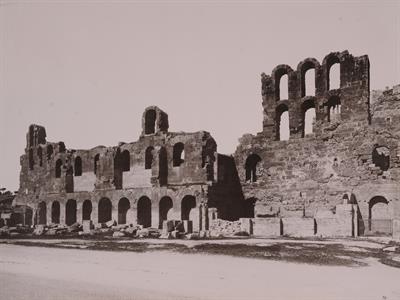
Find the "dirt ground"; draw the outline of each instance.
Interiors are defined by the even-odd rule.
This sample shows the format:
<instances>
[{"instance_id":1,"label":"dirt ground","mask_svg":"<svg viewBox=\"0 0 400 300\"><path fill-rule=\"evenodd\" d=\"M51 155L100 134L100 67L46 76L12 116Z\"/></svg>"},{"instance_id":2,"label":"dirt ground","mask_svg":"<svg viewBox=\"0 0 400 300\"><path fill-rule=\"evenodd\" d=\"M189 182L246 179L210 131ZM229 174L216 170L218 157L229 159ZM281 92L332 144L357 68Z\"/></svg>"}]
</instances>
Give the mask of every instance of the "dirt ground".
<instances>
[{"instance_id":1,"label":"dirt ground","mask_svg":"<svg viewBox=\"0 0 400 300\"><path fill-rule=\"evenodd\" d=\"M116 240L58 239L9 239L0 241L0 299L380 299L400 299L400 246L386 239L372 240L354 239L334 240L257 239L201 240L136 240L120 239Z\"/></svg>"}]
</instances>

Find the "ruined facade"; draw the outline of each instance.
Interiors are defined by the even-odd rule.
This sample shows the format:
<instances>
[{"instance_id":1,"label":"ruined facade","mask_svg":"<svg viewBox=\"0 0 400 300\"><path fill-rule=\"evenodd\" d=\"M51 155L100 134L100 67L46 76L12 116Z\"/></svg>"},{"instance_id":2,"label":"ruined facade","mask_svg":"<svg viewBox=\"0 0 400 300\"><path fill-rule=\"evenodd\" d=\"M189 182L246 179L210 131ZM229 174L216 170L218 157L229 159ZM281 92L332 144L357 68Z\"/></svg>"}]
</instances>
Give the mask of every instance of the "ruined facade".
<instances>
[{"instance_id":1,"label":"ruined facade","mask_svg":"<svg viewBox=\"0 0 400 300\"><path fill-rule=\"evenodd\" d=\"M308 58L299 63L296 70L286 65L278 65L270 75L262 74L263 131L255 135L247 134L242 137L235 153L235 160L245 199L255 204L255 217L304 218L335 217L335 211L338 205L347 204L356 205L353 212L358 220L359 235L370 231L391 231L391 221L400 215L400 85L384 92L371 105L369 83L369 60L367 56L355 57L345 51L327 54L321 65L315 58ZM280 140L281 124L280 120L283 112L289 112L289 140ZM336 89L330 88L330 70L335 63L340 69L340 86ZM314 70L315 78L315 91L306 91L305 76L310 69ZM313 133L305 134L306 113L311 109L315 111L315 118L312 125ZM288 99L280 99L280 80L283 75L288 75Z\"/></svg>"},{"instance_id":2,"label":"ruined facade","mask_svg":"<svg viewBox=\"0 0 400 300\"><path fill-rule=\"evenodd\" d=\"M355 57L345 51L328 54L320 64L315 58L308 58L299 63L296 70L287 65L279 65L268 75L262 74L263 131L255 135L247 134L243 135L233 157L217 153L217 143L208 132L184 133L168 133L168 115L155 106L145 109L142 120L142 133L138 141L111 147L99 146L89 150L67 149L63 143L47 142L45 128L33 124L29 129L25 154L21 156L20 189L15 203L33 209L28 218L32 224L62 223L68 225L90 219L96 224L114 220L121 224L129 223L161 228L164 220L192 220L194 231L231 227L228 232L239 230L259 235L332 235L349 236L378 232L391 234L396 223L400 232L400 217L400 86L370 95L370 66L368 56ZM289 140L282 140L282 114L288 115ZM338 67L340 85L334 89L331 83L333 66ZM314 90L307 90L306 77L313 70ZM283 88L280 83L284 75L288 77L287 87ZM312 132L307 131L307 123L312 121ZM314 121L306 116L311 110L314 114ZM287 100L282 97L283 89L287 90Z\"/></svg>"},{"instance_id":3,"label":"ruined facade","mask_svg":"<svg viewBox=\"0 0 400 300\"><path fill-rule=\"evenodd\" d=\"M91 219L95 225L113 220L120 224L137 224L147 227L161 228L164 220L192 220L194 231L207 228L209 214L218 210L220 217L228 219L237 218L240 211L241 199L236 178L232 178L234 166L233 158L218 154L216 142L208 132L180 133L168 132L168 115L157 107L153 106L145 110L142 120L142 133L138 141L130 143L122 143L114 147L99 146L89 150L81 150L67 149L63 142L47 142L45 128L37 125L31 125L27 137L27 146L21 160L20 187L16 203L32 209L27 220L27 224L64 224L69 225Z\"/></svg>"}]
</instances>

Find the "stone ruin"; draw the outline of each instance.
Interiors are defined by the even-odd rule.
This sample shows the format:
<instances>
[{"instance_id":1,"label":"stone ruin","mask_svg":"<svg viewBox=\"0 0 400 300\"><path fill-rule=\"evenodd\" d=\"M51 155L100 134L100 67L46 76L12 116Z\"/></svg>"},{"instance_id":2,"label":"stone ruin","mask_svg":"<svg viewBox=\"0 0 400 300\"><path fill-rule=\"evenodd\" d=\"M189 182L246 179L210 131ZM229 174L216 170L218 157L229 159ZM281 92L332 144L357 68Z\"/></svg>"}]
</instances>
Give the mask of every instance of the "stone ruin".
<instances>
[{"instance_id":1,"label":"stone ruin","mask_svg":"<svg viewBox=\"0 0 400 300\"><path fill-rule=\"evenodd\" d=\"M90 223L96 225L112 221L119 224L132 224L161 229L175 222L183 221L187 231L205 232L212 236L243 233L258 236L352 236L372 234L385 234L400 238L400 86L370 95L370 66L368 56L355 57L346 51L329 53L320 64L315 58L308 58L299 63L296 70L287 65L278 65L270 75L261 74L263 117L263 132L243 135L233 156L217 153L217 144L209 132L201 131L193 133L169 132L168 115L156 106L148 107L143 114L141 135L137 141L112 147L98 146L89 150L67 149L64 142L47 142L45 127L31 124L27 136L27 145L21 159L20 188L14 203L25 208L23 221L29 225ZM340 87L331 89L331 70L334 65L340 68ZM311 69L315 75L315 90L306 90L305 77ZM288 140L281 140L283 113L288 115ZM312 121L312 132L306 132L308 110L313 110L315 117ZM282 99L281 78L287 77L288 99Z\"/></svg>"}]
</instances>

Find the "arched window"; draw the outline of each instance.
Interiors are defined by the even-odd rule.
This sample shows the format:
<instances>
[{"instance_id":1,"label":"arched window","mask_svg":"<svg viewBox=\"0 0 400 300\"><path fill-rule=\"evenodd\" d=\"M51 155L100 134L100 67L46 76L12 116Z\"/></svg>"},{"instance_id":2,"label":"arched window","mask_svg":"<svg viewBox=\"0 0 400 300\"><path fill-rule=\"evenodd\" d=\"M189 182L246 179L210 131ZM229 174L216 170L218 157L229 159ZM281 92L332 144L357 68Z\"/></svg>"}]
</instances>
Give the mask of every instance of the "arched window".
<instances>
[{"instance_id":1,"label":"arched window","mask_svg":"<svg viewBox=\"0 0 400 300\"><path fill-rule=\"evenodd\" d=\"M73 174L74 174L72 166L69 166L66 171L65 182L65 189L67 193L73 193L74 191L74 179Z\"/></svg>"},{"instance_id":2,"label":"arched window","mask_svg":"<svg viewBox=\"0 0 400 300\"><path fill-rule=\"evenodd\" d=\"M151 201L148 197L144 196L138 200L137 207L137 221L138 225L142 225L144 228L151 227Z\"/></svg>"},{"instance_id":3,"label":"arched window","mask_svg":"<svg viewBox=\"0 0 400 300\"><path fill-rule=\"evenodd\" d=\"M190 213L192 209L196 207L196 199L194 196L188 195L182 199L181 208L181 220L190 220Z\"/></svg>"},{"instance_id":4,"label":"arched window","mask_svg":"<svg viewBox=\"0 0 400 300\"><path fill-rule=\"evenodd\" d=\"M43 162L43 157L42 148L39 146L37 149L37 155L39 159L39 166L42 166Z\"/></svg>"},{"instance_id":5,"label":"arched window","mask_svg":"<svg viewBox=\"0 0 400 300\"><path fill-rule=\"evenodd\" d=\"M288 107L284 104L282 104L277 107L276 112L276 140L288 140L290 135L289 124L289 116Z\"/></svg>"},{"instance_id":6,"label":"arched window","mask_svg":"<svg viewBox=\"0 0 400 300\"><path fill-rule=\"evenodd\" d=\"M289 98L288 91L288 76L287 74L283 74L280 78L279 85L279 98L280 100L284 99L288 99Z\"/></svg>"},{"instance_id":7,"label":"arched window","mask_svg":"<svg viewBox=\"0 0 400 300\"><path fill-rule=\"evenodd\" d=\"M341 85L340 78L340 71L341 73L340 67L341 69L339 57L335 56L330 56L328 60L327 61L327 90L338 89L339 89Z\"/></svg>"},{"instance_id":8,"label":"arched window","mask_svg":"<svg viewBox=\"0 0 400 300\"><path fill-rule=\"evenodd\" d=\"M53 152L53 147L52 145L48 145L47 148L47 160L50 160L52 156Z\"/></svg>"},{"instance_id":9,"label":"arched window","mask_svg":"<svg viewBox=\"0 0 400 300\"><path fill-rule=\"evenodd\" d=\"M168 213L173 206L172 198L166 196L162 198L161 199L159 203L159 228L162 228L163 224L163 221L168 219Z\"/></svg>"},{"instance_id":10,"label":"arched window","mask_svg":"<svg viewBox=\"0 0 400 300\"><path fill-rule=\"evenodd\" d=\"M60 222L60 203L58 201L54 201L52 204L52 212L51 210L52 216L52 223L57 224L61 223Z\"/></svg>"},{"instance_id":11,"label":"arched window","mask_svg":"<svg viewBox=\"0 0 400 300\"><path fill-rule=\"evenodd\" d=\"M29 169L32 170L34 169L34 163L33 150L31 147L29 150Z\"/></svg>"},{"instance_id":12,"label":"arched window","mask_svg":"<svg viewBox=\"0 0 400 300\"><path fill-rule=\"evenodd\" d=\"M121 154L120 158L121 162L121 164L122 172L129 171L130 169L130 152L128 150L124 150Z\"/></svg>"},{"instance_id":13,"label":"arched window","mask_svg":"<svg viewBox=\"0 0 400 300\"><path fill-rule=\"evenodd\" d=\"M390 149L384 146L376 146L373 151L372 154L372 162L383 171L387 171L389 169L390 165Z\"/></svg>"},{"instance_id":14,"label":"arched window","mask_svg":"<svg viewBox=\"0 0 400 300\"><path fill-rule=\"evenodd\" d=\"M70 199L69 199L66 204L66 215L65 219L66 221L66 225L70 226L71 225L77 222L77 204L76 200Z\"/></svg>"},{"instance_id":15,"label":"arched window","mask_svg":"<svg viewBox=\"0 0 400 300\"><path fill-rule=\"evenodd\" d=\"M173 148L173 165L174 167L179 166L184 162L184 144L180 142L178 143L176 143Z\"/></svg>"},{"instance_id":16,"label":"arched window","mask_svg":"<svg viewBox=\"0 0 400 300\"><path fill-rule=\"evenodd\" d=\"M154 134L155 132L155 131L156 111L153 109L149 109L145 114L145 134Z\"/></svg>"},{"instance_id":17,"label":"arched window","mask_svg":"<svg viewBox=\"0 0 400 300\"><path fill-rule=\"evenodd\" d=\"M246 177L246 181L255 182L257 181L257 165L261 160L261 158L256 154L252 154L248 156L245 163Z\"/></svg>"},{"instance_id":18,"label":"arched window","mask_svg":"<svg viewBox=\"0 0 400 300\"><path fill-rule=\"evenodd\" d=\"M46 202L43 201L38 204L38 208L37 215L36 214L37 219L36 223L42 225L46 225L47 223L47 207Z\"/></svg>"},{"instance_id":19,"label":"arched window","mask_svg":"<svg viewBox=\"0 0 400 300\"><path fill-rule=\"evenodd\" d=\"M153 152L154 148L150 146L150 147L147 148L145 152L145 169L150 169L152 168L153 156Z\"/></svg>"},{"instance_id":20,"label":"arched window","mask_svg":"<svg viewBox=\"0 0 400 300\"><path fill-rule=\"evenodd\" d=\"M60 178L61 177L61 173L62 161L63 160L59 159L56 161L55 172L55 176L56 178Z\"/></svg>"},{"instance_id":21,"label":"arched window","mask_svg":"<svg viewBox=\"0 0 400 300\"><path fill-rule=\"evenodd\" d=\"M168 165L167 152L165 148L163 147L161 147L159 154L159 182L160 186L164 186L167 185L168 179Z\"/></svg>"},{"instance_id":22,"label":"arched window","mask_svg":"<svg viewBox=\"0 0 400 300\"><path fill-rule=\"evenodd\" d=\"M304 88L302 97L307 96L315 96L315 92L316 88L315 83L316 82L315 69L313 68L311 68L306 71L305 70L304 79Z\"/></svg>"},{"instance_id":23,"label":"arched window","mask_svg":"<svg viewBox=\"0 0 400 300\"><path fill-rule=\"evenodd\" d=\"M107 198L103 198L99 201L98 208L98 223L105 223L111 220L112 218L112 205L111 201Z\"/></svg>"},{"instance_id":24,"label":"arched window","mask_svg":"<svg viewBox=\"0 0 400 300\"><path fill-rule=\"evenodd\" d=\"M94 174L97 174L97 172L99 165L100 154L96 154L94 158Z\"/></svg>"},{"instance_id":25,"label":"arched window","mask_svg":"<svg viewBox=\"0 0 400 300\"><path fill-rule=\"evenodd\" d=\"M92 202L90 200L86 200L83 202L82 209L82 219L85 220L89 220L91 219L92 207Z\"/></svg>"},{"instance_id":26,"label":"arched window","mask_svg":"<svg viewBox=\"0 0 400 300\"><path fill-rule=\"evenodd\" d=\"M130 203L128 199L126 198L122 198L119 200L118 207L118 224L126 224L127 220L127 213L130 207Z\"/></svg>"},{"instance_id":27,"label":"arched window","mask_svg":"<svg viewBox=\"0 0 400 300\"><path fill-rule=\"evenodd\" d=\"M333 97L330 97L327 103L328 115L328 122L331 122L340 121L341 117L341 103L340 98L336 96L331 96Z\"/></svg>"},{"instance_id":28,"label":"arched window","mask_svg":"<svg viewBox=\"0 0 400 300\"><path fill-rule=\"evenodd\" d=\"M58 146L59 144L59 151L60 153L64 153L66 150L65 144L63 142L59 142Z\"/></svg>"},{"instance_id":29,"label":"arched window","mask_svg":"<svg viewBox=\"0 0 400 300\"><path fill-rule=\"evenodd\" d=\"M82 161L80 157L78 156L75 158L74 165L75 176L81 176L82 174Z\"/></svg>"},{"instance_id":30,"label":"arched window","mask_svg":"<svg viewBox=\"0 0 400 300\"><path fill-rule=\"evenodd\" d=\"M315 105L314 100L309 99L311 100L307 100L302 104L303 120L303 130L302 135L304 138L304 136L313 132L313 124L315 120L316 116Z\"/></svg>"}]
</instances>

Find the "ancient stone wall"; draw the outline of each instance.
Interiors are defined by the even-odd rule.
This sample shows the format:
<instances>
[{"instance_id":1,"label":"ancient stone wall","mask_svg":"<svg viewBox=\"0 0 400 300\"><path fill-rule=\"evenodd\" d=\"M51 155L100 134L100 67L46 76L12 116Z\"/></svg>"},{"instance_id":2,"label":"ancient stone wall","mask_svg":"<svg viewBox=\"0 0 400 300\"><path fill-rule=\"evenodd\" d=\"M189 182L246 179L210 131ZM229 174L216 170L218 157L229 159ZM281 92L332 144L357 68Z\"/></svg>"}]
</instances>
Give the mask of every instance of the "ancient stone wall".
<instances>
[{"instance_id":1,"label":"ancient stone wall","mask_svg":"<svg viewBox=\"0 0 400 300\"><path fill-rule=\"evenodd\" d=\"M255 202L255 217L313 217L321 210L334 210L337 205L344 202L358 204L360 218L366 223L371 217L374 201L386 204L388 208L388 213L385 218L392 218L393 204L400 201L400 101L399 86L381 93L370 108L369 101L369 68L368 57L364 56L356 58L345 52L327 55L321 67L313 58L299 64L297 71L293 71L288 67L278 66L270 76L263 75L262 84L264 115L264 131L255 135L247 134L242 137L235 153L235 160L245 199L249 202ZM316 70L316 95L313 99L316 115L312 134L302 136L304 113L301 109L302 102L310 100L302 94L301 68L307 62L312 63ZM290 139L285 141L277 140L277 122L280 111L277 107L285 100L277 99L276 86L279 70L284 70L289 73L289 101ZM337 56L341 67L341 80L340 89L329 90L326 77L329 70L329 58ZM334 95L340 98L341 108L335 119L329 118L329 99Z\"/></svg>"},{"instance_id":2,"label":"ancient stone wall","mask_svg":"<svg viewBox=\"0 0 400 300\"><path fill-rule=\"evenodd\" d=\"M232 180L232 172L235 168L233 157L224 157L218 154L216 142L208 132L202 131L192 133L176 132L168 132L168 115L157 107L151 106L144 111L142 122L142 133L138 141L120 144L113 147L98 146L89 150L67 149L63 142L55 143L46 141L45 128L33 124L28 131L26 152L21 157L20 190L15 203L30 206L33 211L33 223L39 224L52 223L70 224L91 219L95 224L114 220L119 223L136 223L146 226L161 227L164 220L193 220L193 227L199 230L205 222L203 211L210 207L223 207L222 218L237 219L240 198L238 192L236 172L236 181Z\"/></svg>"}]
</instances>

